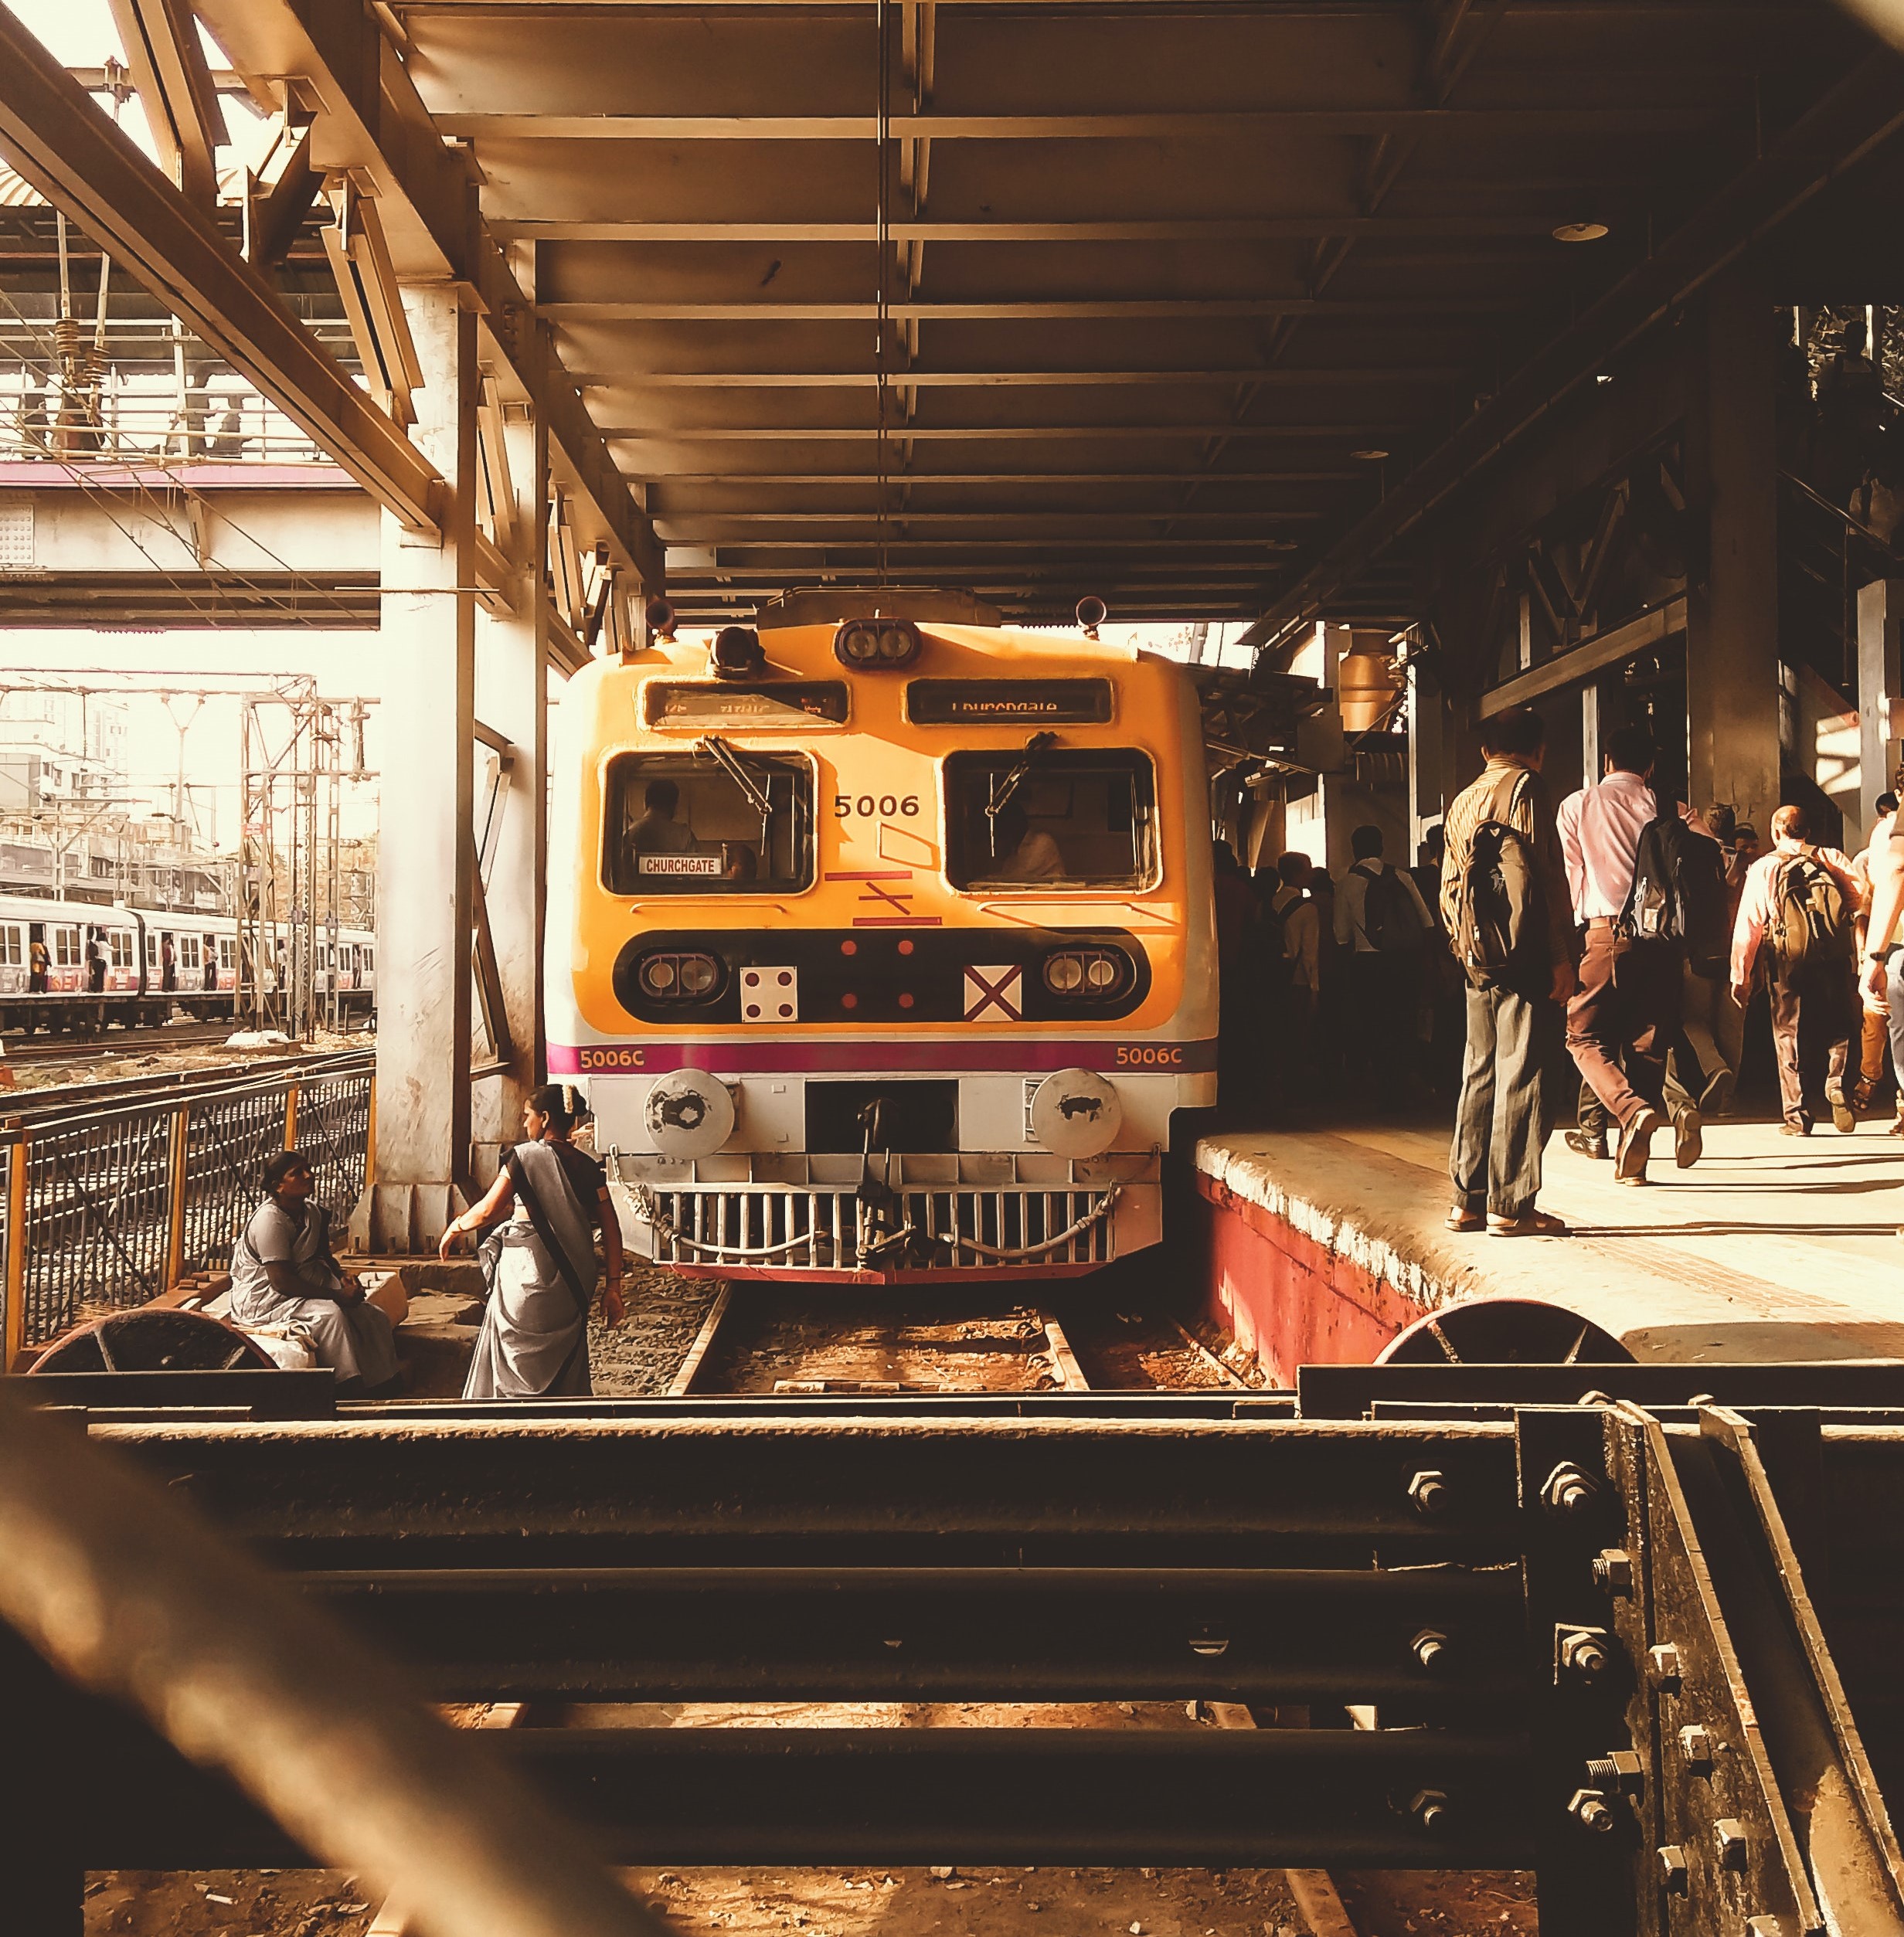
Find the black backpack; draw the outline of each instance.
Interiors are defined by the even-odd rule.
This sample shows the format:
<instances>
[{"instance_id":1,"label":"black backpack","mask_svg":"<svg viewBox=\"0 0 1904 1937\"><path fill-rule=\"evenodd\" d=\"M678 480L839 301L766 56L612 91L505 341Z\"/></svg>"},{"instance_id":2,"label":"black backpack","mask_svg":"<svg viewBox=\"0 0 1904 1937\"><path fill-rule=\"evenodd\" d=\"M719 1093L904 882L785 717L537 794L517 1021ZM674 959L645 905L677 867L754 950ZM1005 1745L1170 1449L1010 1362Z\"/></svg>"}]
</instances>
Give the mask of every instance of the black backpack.
<instances>
[{"instance_id":1,"label":"black backpack","mask_svg":"<svg viewBox=\"0 0 1904 1937\"><path fill-rule=\"evenodd\" d=\"M1532 845L1525 836L1500 820L1490 819L1475 828L1457 886L1455 916L1450 946L1471 987L1484 991L1522 980L1543 961L1545 929L1541 887Z\"/></svg>"},{"instance_id":2,"label":"black backpack","mask_svg":"<svg viewBox=\"0 0 1904 1937\"><path fill-rule=\"evenodd\" d=\"M1695 832L1671 805L1642 830L1636 852L1634 877L1622 919L1623 930L1633 940L1668 940L1683 943L1694 973L1710 979L1726 974L1730 953L1729 901L1726 883L1722 851L1717 842Z\"/></svg>"},{"instance_id":3,"label":"black backpack","mask_svg":"<svg viewBox=\"0 0 1904 1937\"><path fill-rule=\"evenodd\" d=\"M1411 952L1420 948L1424 931L1413 898L1397 872L1375 862L1375 872L1369 872L1368 864L1358 862L1352 871L1362 876L1366 884L1361 927L1371 947L1379 953Z\"/></svg>"}]
</instances>

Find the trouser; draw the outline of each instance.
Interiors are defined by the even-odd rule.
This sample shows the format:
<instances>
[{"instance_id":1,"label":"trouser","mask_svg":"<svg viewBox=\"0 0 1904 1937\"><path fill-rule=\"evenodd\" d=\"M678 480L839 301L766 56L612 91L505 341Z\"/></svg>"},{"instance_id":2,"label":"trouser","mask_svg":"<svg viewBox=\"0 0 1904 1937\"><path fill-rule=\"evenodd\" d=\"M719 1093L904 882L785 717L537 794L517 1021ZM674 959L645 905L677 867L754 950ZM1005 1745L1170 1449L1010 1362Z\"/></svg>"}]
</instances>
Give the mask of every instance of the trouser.
<instances>
[{"instance_id":1,"label":"trouser","mask_svg":"<svg viewBox=\"0 0 1904 1937\"><path fill-rule=\"evenodd\" d=\"M1827 1106L1846 1101L1844 1082L1855 1021L1855 997L1848 966L1840 977L1813 978L1801 984L1772 980L1768 990L1783 1118L1790 1124L1808 1123L1819 1113L1811 1106L1821 1098Z\"/></svg>"},{"instance_id":2,"label":"trouser","mask_svg":"<svg viewBox=\"0 0 1904 1937\"><path fill-rule=\"evenodd\" d=\"M1565 1090L1560 1078L1562 1011L1552 1001L1504 989L1469 989L1465 993L1467 1038L1450 1164L1455 1202L1463 1209L1517 1218L1533 1208L1541 1186L1543 1152Z\"/></svg>"},{"instance_id":3,"label":"trouser","mask_svg":"<svg viewBox=\"0 0 1904 1937\"><path fill-rule=\"evenodd\" d=\"M1671 943L1631 940L1603 927L1589 927L1578 975L1578 990L1567 1008L1567 1045L1580 1073L1610 1116L1624 1129L1646 1107L1664 1110L1666 1055L1679 1018L1681 953Z\"/></svg>"},{"instance_id":4,"label":"trouser","mask_svg":"<svg viewBox=\"0 0 1904 1937\"><path fill-rule=\"evenodd\" d=\"M1694 974L1688 967L1682 981L1682 1017L1688 1038L1708 1072L1721 1063L1736 1077L1740 1069L1745 1014L1732 996L1726 977L1710 978Z\"/></svg>"},{"instance_id":5,"label":"trouser","mask_svg":"<svg viewBox=\"0 0 1904 1937\"><path fill-rule=\"evenodd\" d=\"M1896 949L1889 956L1886 964L1886 990L1889 1033L1892 1065L1898 1076L1897 1114L1904 1120L1904 949Z\"/></svg>"},{"instance_id":6,"label":"trouser","mask_svg":"<svg viewBox=\"0 0 1904 1937\"><path fill-rule=\"evenodd\" d=\"M1874 1012L1861 1001L1858 1008L1860 1031L1858 1085L1861 1107L1883 1082L1890 1069L1889 1036L1894 1025L1889 1012ZM1900 1108L1904 1110L1904 1096L1900 1097Z\"/></svg>"},{"instance_id":7,"label":"trouser","mask_svg":"<svg viewBox=\"0 0 1904 1937\"><path fill-rule=\"evenodd\" d=\"M1686 1035L1676 1035L1666 1056L1662 1092L1665 1110L1675 1120L1684 1110L1696 1110L1709 1078ZM1580 1082L1577 1111L1578 1128L1590 1136L1606 1136L1609 1129L1610 1113L1584 1077Z\"/></svg>"}]
</instances>

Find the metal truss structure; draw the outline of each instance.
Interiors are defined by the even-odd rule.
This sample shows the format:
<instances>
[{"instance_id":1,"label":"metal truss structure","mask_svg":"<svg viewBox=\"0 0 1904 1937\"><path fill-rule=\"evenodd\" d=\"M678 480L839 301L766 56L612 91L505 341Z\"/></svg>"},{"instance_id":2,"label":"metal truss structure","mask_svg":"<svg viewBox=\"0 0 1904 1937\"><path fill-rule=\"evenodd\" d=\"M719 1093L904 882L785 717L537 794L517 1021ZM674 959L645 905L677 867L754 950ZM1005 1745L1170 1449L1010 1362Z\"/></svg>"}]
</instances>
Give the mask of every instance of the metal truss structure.
<instances>
[{"instance_id":1,"label":"metal truss structure","mask_svg":"<svg viewBox=\"0 0 1904 1937\"><path fill-rule=\"evenodd\" d=\"M90 1435L282 1571L301 1599L403 1660L410 1689L435 1701L1187 1699L1373 1712L1374 1727L1161 1731L565 1728L551 1708L464 1753L498 1759L619 1862L1023 1862L1533 1867L1547 1936L1796 1937L1904 1930L1904 1873L1887 1804L1904 1763L1892 1657L1903 1592L1892 1527L1904 1472L1904 1395L1890 1366L1331 1368L1294 1395L551 1402L545 1407L332 1409L313 1381L301 1395L330 1417L249 1425L203 1415L90 1412ZM202 1729L191 1760L121 1710L39 1680L15 1753L51 1742L84 1781L83 1809L49 1793L10 1863L32 1864L53 1897L77 1868L253 1867L307 1861L312 1830L287 1828L203 1764L221 1758ZM3 1609L97 1692L128 1694L124 1670L33 1625L29 1567ZM149 1405L165 1375L131 1375L141 1386L53 1380L68 1403ZM241 1405L277 1375L190 1375L192 1406ZM290 1621L229 1584L233 1623ZM271 1704L240 1637L223 1644L257 1703ZM150 1718L186 1712L148 1688L135 1695Z\"/></svg>"}]
</instances>

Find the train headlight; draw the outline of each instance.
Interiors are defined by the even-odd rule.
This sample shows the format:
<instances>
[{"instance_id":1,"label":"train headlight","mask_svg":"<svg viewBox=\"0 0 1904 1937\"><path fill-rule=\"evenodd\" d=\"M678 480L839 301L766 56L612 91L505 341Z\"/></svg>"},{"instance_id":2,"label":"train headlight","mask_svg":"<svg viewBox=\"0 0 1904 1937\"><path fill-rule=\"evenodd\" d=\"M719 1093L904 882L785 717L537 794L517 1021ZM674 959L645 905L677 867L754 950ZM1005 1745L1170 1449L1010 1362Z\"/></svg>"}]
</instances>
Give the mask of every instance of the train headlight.
<instances>
[{"instance_id":1,"label":"train headlight","mask_svg":"<svg viewBox=\"0 0 1904 1937\"><path fill-rule=\"evenodd\" d=\"M658 953L643 957L638 970L638 982L643 991L654 999L664 1001L699 1002L718 993L724 980L723 966L717 957L706 953Z\"/></svg>"},{"instance_id":2,"label":"train headlight","mask_svg":"<svg viewBox=\"0 0 1904 1937\"><path fill-rule=\"evenodd\" d=\"M1062 950L1046 957L1042 972L1046 987L1056 996L1082 999L1109 999L1121 993L1128 985L1134 970L1129 957L1120 950L1110 946Z\"/></svg>"},{"instance_id":3,"label":"train headlight","mask_svg":"<svg viewBox=\"0 0 1904 1937\"><path fill-rule=\"evenodd\" d=\"M721 630L714 641L709 654L712 669L718 678L731 679L752 677L760 673L766 665L764 652L756 631L731 625Z\"/></svg>"},{"instance_id":4,"label":"train headlight","mask_svg":"<svg viewBox=\"0 0 1904 1937\"><path fill-rule=\"evenodd\" d=\"M835 656L844 664L855 668L892 668L910 664L918 655L922 645L921 634L911 622L892 618L847 621L837 630L835 641Z\"/></svg>"}]
</instances>

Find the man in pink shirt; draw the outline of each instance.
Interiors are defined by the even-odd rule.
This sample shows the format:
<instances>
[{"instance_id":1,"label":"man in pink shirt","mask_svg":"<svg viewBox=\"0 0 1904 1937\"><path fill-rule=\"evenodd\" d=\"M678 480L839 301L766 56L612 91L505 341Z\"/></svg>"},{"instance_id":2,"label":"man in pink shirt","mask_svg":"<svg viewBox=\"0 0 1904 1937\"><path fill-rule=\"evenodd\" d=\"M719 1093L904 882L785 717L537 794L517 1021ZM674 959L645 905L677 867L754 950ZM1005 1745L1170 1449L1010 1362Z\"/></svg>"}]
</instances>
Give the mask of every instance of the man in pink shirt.
<instances>
[{"instance_id":1,"label":"man in pink shirt","mask_svg":"<svg viewBox=\"0 0 1904 1937\"><path fill-rule=\"evenodd\" d=\"M1857 1030L1854 919L1864 906L1864 890L1852 861L1838 849L1811 845L1803 809L1786 804L1773 816L1773 850L1753 864L1746 875L1733 936L1731 980L1733 995L1742 1008L1749 999L1761 943L1767 940L1768 986L1786 1135L1809 1135L1821 1063L1824 1069L1823 1089L1834 1124L1843 1133L1855 1130L1857 1119L1846 1093L1845 1079L1851 1041Z\"/></svg>"},{"instance_id":2,"label":"man in pink shirt","mask_svg":"<svg viewBox=\"0 0 1904 1937\"><path fill-rule=\"evenodd\" d=\"M1620 1130L1614 1175L1624 1184L1644 1184L1651 1137L1664 1121L1666 1052L1680 1022L1685 952L1673 941L1631 936L1624 925L1641 834L1661 811L1650 783L1657 751L1643 726L1620 726L1606 739L1606 773L1598 784L1583 788L1560 803L1556 817L1576 922L1584 933L1577 988L1567 1011L1567 1045L1582 1076ZM1697 1154L1700 1127L1696 1110L1687 1108L1675 1122L1679 1139L1692 1157ZM1681 805L1678 814L1702 835L1703 823Z\"/></svg>"}]
</instances>

